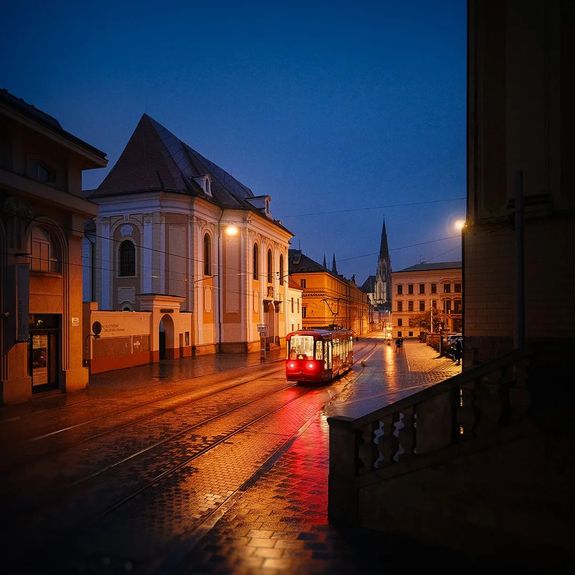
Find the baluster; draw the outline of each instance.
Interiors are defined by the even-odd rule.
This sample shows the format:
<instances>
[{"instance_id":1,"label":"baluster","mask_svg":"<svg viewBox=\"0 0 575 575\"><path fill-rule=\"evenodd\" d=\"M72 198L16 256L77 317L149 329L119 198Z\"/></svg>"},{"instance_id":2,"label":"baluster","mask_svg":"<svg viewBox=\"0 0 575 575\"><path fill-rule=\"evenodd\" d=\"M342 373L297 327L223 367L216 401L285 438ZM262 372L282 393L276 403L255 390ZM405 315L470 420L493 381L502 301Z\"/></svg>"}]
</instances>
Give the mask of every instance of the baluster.
<instances>
[{"instance_id":1,"label":"baluster","mask_svg":"<svg viewBox=\"0 0 575 575\"><path fill-rule=\"evenodd\" d=\"M383 433L380 437L378 446L380 455L381 457L377 460L380 462L379 467L384 467L393 463L393 459L398 447L398 440L394 433L395 432L394 425L398 417L398 413L385 416L381 421L381 428Z\"/></svg>"},{"instance_id":2,"label":"baluster","mask_svg":"<svg viewBox=\"0 0 575 575\"><path fill-rule=\"evenodd\" d=\"M399 438L398 439L399 447L396 458L399 461L403 461L410 458L414 455L415 441L415 411L413 405L404 409L401 413L401 418L397 425Z\"/></svg>"},{"instance_id":3,"label":"baluster","mask_svg":"<svg viewBox=\"0 0 575 575\"><path fill-rule=\"evenodd\" d=\"M378 450L374 440L375 438L375 431L379 426L379 422L376 421L365 425L361 430L358 430L358 457L359 461L358 470L358 474L366 473L370 471L374 468L374 464L378 454Z\"/></svg>"}]
</instances>

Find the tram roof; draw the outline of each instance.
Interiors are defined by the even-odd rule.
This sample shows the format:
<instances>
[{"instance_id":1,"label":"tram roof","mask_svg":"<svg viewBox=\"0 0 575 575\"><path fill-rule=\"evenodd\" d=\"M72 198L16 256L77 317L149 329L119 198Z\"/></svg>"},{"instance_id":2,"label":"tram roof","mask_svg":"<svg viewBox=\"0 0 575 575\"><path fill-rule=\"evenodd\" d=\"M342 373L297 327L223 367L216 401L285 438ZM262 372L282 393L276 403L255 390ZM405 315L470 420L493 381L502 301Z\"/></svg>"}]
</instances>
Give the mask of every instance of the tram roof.
<instances>
[{"instance_id":1,"label":"tram roof","mask_svg":"<svg viewBox=\"0 0 575 575\"><path fill-rule=\"evenodd\" d=\"M338 329L333 330L325 328L319 328L315 329L312 328L308 329L298 330L287 334L286 338L290 338L295 335L312 336L316 339L331 339L335 335L352 335L352 331L346 328Z\"/></svg>"}]
</instances>

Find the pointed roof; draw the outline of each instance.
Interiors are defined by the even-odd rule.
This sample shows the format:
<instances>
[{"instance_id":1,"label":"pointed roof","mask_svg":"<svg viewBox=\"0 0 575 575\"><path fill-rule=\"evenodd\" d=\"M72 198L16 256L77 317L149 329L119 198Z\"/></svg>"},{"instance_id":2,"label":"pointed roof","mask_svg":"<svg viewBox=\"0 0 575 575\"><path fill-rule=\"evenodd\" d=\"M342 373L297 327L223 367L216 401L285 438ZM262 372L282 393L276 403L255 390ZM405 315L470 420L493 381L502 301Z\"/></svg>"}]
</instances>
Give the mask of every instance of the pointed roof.
<instances>
[{"instance_id":1,"label":"pointed roof","mask_svg":"<svg viewBox=\"0 0 575 575\"><path fill-rule=\"evenodd\" d=\"M154 191L165 191L207 197L223 207L254 209L248 200L254 197L253 191L225 171L180 140L168 130L148 115L144 114L118 160L102 183L90 196L94 198ZM207 194L197 180L208 175L211 182L211 196Z\"/></svg>"},{"instance_id":2,"label":"pointed roof","mask_svg":"<svg viewBox=\"0 0 575 575\"><path fill-rule=\"evenodd\" d=\"M379 258L382 259L389 259L389 252L387 238L386 230L385 219L383 221L381 237L380 249Z\"/></svg>"},{"instance_id":3,"label":"pointed roof","mask_svg":"<svg viewBox=\"0 0 575 575\"><path fill-rule=\"evenodd\" d=\"M338 274L336 262L335 254L333 254L332 267L332 273L337 274Z\"/></svg>"}]
</instances>

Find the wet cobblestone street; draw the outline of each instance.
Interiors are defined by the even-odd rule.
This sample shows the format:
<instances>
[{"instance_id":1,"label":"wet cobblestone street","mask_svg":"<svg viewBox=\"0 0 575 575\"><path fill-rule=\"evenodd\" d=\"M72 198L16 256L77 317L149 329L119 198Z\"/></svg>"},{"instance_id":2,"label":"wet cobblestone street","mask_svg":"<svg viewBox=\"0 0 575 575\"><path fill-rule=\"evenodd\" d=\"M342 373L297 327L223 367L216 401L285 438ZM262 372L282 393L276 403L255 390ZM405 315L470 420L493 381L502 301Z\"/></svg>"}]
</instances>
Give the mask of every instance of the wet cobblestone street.
<instances>
[{"instance_id":1,"label":"wet cobblestone street","mask_svg":"<svg viewBox=\"0 0 575 575\"><path fill-rule=\"evenodd\" d=\"M272 356L265 362L251 356L199 358L185 362L165 363L96 376L89 390L67 396L59 394L35 399L28 405L1 408L0 417L3 480L0 495L2 506L14 519L11 547L4 550L20 572L34 572L41 565L45 573L371 573L397 561L401 554L392 541L377 545L377 534L335 529L327 522L328 416L338 414L356 415L373 410L461 371L459 367L424 344L408 342L400 353L375 338L359 342L353 372L328 386L296 386L286 382L282 363Z\"/></svg>"}]
</instances>

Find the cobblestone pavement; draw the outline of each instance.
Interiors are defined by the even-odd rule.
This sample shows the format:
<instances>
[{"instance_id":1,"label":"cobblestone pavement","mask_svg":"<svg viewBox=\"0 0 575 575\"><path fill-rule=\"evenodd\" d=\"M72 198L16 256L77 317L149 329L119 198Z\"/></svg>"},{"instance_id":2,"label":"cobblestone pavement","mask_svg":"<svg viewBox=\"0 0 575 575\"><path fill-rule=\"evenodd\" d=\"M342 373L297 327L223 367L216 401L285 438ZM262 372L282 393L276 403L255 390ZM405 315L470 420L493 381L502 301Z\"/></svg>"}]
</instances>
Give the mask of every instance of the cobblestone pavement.
<instances>
[{"instance_id":1,"label":"cobblestone pavement","mask_svg":"<svg viewBox=\"0 0 575 575\"><path fill-rule=\"evenodd\" d=\"M413 554L423 553L422 565L436 559L445 567L456 569L455 558L447 559L431 549L388 538L383 542L380 534L356 529L338 529L329 525L327 518L327 488L329 457L327 416L336 414L357 415L385 405L400 397L459 373L462 369L447 358L438 358L435 351L424 344L407 341L402 352L380 344L356 369L358 373L355 380L336 384L339 393L326 408L311 421L270 469L241 490L233 504L213 525L207 526L202 540L192 542L191 549L163 566L166 572L199 574L327 573L331 574L382 573L413 567L418 560Z\"/></svg>"},{"instance_id":2,"label":"cobblestone pavement","mask_svg":"<svg viewBox=\"0 0 575 575\"><path fill-rule=\"evenodd\" d=\"M73 492L58 522L77 522L107 507L127 490L162 475L163 470L197 452L203 456L184 466L159 488L137 496L129 506L99 520L96 529L85 528L72 546L71 541L61 541L62 548L44 543L53 563L67 566L52 573L381 573L382 566L399 566L405 560L405 543L386 539L383 545L379 534L337 529L327 524L328 415L359 415L460 372L450 359L438 357L433 349L417 342L406 342L402 351L384 345L378 337L365 339L358 345L359 358L351 374L327 386L306 390L286 383L278 353L269 355L263 363L257 353L249 356L216 356L162 363L93 376L92 385L85 391L67 395L48 394L24 405L0 408L0 473L2 474L3 506L10 517L22 509L18 496L12 502L5 494L16 493L21 480L22 501L33 509L36 502L54 494L63 484L74 486L96 470L107 470L106 462L122 461L124 454L136 452L138 459L116 471L114 462L108 466L115 473L109 478L99 475L89 491ZM161 442L163 436L196 423L202 425L158 454L143 442ZM208 420L224 404L231 409L225 428ZM277 403L277 414L258 423L258 409L264 414ZM260 394L256 409L245 403L245 397ZM45 517L35 517L36 537ZM109 427L122 431L115 443Z\"/></svg>"}]
</instances>

